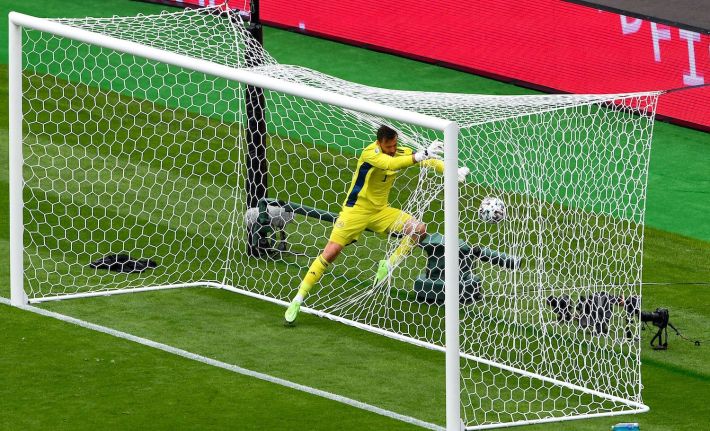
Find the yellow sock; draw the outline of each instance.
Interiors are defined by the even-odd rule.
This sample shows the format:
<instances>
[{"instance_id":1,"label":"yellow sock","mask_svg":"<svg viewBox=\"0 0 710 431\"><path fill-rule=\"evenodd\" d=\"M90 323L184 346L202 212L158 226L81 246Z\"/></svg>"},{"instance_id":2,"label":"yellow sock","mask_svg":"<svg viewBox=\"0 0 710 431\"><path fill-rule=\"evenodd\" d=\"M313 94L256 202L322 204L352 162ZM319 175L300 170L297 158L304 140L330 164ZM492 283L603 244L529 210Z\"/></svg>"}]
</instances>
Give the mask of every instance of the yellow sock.
<instances>
[{"instance_id":1,"label":"yellow sock","mask_svg":"<svg viewBox=\"0 0 710 431\"><path fill-rule=\"evenodd\" d=\"M308 271L300 285L299 289L298 294L301 298L305 298L305 297L315 284L319 281L323 274L326 270L329 264L321 254L313 262L309 268Z\"/></svg>"},{"instance_id":2,"label":"yellow sock","mask_svg":"<svg viewBox=\"0 0 710 431\"><path fill-rule=\"evenodd\" d=\"M398 247L389 258L390 267L394 267L409 254L416 244L415 240L410 236L406 236L400 243Z\"/></svg>"}]
</instances>

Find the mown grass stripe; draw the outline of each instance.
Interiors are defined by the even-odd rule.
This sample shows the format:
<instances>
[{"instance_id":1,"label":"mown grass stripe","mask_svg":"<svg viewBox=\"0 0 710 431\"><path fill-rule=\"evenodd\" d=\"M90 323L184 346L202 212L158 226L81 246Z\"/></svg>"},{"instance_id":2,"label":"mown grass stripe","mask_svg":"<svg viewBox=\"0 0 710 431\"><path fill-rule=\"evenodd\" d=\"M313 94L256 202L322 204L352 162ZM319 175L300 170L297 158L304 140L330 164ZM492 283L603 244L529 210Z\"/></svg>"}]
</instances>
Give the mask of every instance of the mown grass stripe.
<instances>
[{"instance_id":1,"label":"mown grass stripe","mask_svg":"<svg viewBox=\"0 0 710 431\"><path fill-rule=\"evenodd\" d=\"M200 355L178 348L103 326L72 317L31 306L22 306L21 309L44 316L52 318L82 327L163 351L168 353L240 374L266 381L345 404L427 429L441 431L444 427L394 412L359 401L325 391L313 388L269 375L244 368ZM0 303L10 306L10 301L6 298L0 296Z\"/></svg>"}]
</instances>

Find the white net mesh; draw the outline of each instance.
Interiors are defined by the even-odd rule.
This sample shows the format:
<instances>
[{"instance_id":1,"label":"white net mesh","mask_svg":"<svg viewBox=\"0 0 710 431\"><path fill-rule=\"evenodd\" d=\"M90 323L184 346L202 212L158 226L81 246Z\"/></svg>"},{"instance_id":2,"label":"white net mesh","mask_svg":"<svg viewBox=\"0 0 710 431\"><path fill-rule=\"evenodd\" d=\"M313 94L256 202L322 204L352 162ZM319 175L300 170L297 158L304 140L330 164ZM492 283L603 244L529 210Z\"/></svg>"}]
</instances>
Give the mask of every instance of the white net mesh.
<instances>
[{"instance_id":1,"label":"white net mesh","mask_svg":"<svg viewBox=\"0 0 710 431\"><path fill-rule=\"evenodd\" d=\"M26 292L33 301L80 293L196 283L231 286L289 302L311 261L321 253L350 184L360 152L373 141L376 128L384 123L399 131L400 143L417 150L442 137L438 132L272 91L264 91L269 200L247 214L246 177L247 152L245 85L27 29L23 35L23 110ZM468 427L634 410L641 399L638 323L629 317L622 304L640 296L642 246L646 181L656 94L495 96L394 91L358 85L297 66L280 65L249 37L238 17L204 9L157 15L57 21L70 26L273 77L459 122L459 165L471 168L469 179L460 186L462 417ZM377 262L392 253L402 239L367 232L346 249L305 302L309 308L396 334L399 338L440 350L443 346L443 177L432 170L414 167L400 172L389 202L427 224L428 237L396 269L385 283L372 287ZM153 258L159 266L132 274L92 269L89 262L111 253L125 253L134 259ZM507 218L498 224L484 223L478 216L478 206L485 196L496 196L506 204ZM254 228L267 226L267 250L258 248L251 235Z\"/></svg>"}]
</instances>

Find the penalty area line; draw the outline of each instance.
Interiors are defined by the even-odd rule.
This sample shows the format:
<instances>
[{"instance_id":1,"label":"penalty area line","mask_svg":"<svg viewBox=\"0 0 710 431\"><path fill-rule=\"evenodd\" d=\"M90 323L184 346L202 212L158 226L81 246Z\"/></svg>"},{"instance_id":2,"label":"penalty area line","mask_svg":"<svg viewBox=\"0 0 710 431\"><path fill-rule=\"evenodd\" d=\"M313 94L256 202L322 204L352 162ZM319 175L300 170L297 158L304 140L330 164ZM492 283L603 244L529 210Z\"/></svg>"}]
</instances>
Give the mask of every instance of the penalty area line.
<instances>
[{"instance_id":1,"label":"penalty area line","mask_svg":"<svg viewBox=\"0 0 710 431\"><path fill-rule=\"evenodd\" d=\"M155 341L65 315L28 305L24 305L17 308L55 319L133 342L188 359L236 373L265 381L300 391L341 403L427 429L439 431L445 431L444 427L384 409L349 398L307 386L269 375L244 368L207 357ZM0 304L11 306L10 300L4 297L0 297Z\"/></svg>"}]
</instances>

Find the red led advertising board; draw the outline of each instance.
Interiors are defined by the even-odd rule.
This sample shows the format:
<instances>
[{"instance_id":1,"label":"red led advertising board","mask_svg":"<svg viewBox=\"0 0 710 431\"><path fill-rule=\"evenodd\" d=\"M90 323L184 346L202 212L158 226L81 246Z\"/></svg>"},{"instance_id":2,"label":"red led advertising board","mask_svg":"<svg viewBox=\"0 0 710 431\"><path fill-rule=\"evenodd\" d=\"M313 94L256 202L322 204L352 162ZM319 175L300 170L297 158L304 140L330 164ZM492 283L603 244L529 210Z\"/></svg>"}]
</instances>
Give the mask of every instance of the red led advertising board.
<instances>
[{"instance_id":1,"label":"red led advertising board","mask_svg":"<svg viewBox=\"0 0 710 431\"><path fill-rule=\"evenodd\" d=\"M227 0L225 3L225 0L147 0L156 3L164 3L177 6L183 5L188 6L197 6L201 7L208 6L224 6L225 4L232 9L249 10L250 0Z\"/></svg>"},{"instance_id":2,"label":"red led advertising board","mask_svg":"<svg viewBox=\"0 0 710 431\"><path fill-rule=\"evenodd\" d=\"M261 20L267 24L298 29L306 33L374 47L378 49L558 91L572 93L609 93L672 89L710 84L710 35L704 34L556 0L482 0L472 1L450 0L427 1L401 0L340 0L336 2L309 0L260 0ZM706 130L710 129L710 86L668 93L660 98L658 114ZM232 7L244 7L243 1L233 2Z\"/></svg>"}]
</instances>

